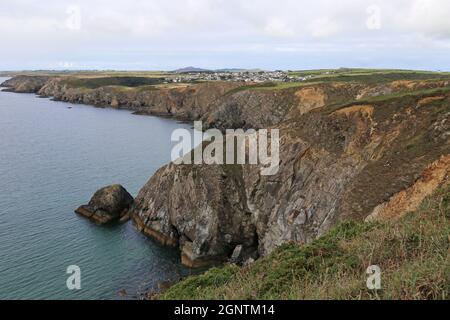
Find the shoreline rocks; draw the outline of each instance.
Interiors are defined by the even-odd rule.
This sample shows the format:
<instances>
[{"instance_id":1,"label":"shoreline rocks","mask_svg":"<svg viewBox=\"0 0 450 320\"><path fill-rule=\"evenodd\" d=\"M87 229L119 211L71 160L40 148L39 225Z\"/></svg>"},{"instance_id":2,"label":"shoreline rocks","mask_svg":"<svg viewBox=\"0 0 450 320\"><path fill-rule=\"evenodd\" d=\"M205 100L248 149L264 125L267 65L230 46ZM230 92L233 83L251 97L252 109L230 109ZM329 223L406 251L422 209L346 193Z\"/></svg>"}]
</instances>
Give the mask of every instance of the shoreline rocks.
<instances>
[{"instance_id":1,"label":"shoreline rocks","mask_svg":"<svg viewBox=\"0 0 450 320\"><path fill-rule=\"evenodd\" d=\"M132 196L127 191L123 186L116 184L102 188L95 192L88 204L81 206L75 210L75 213L87 218L98 224L105 224L111 222L125 222L129 220L130 216L128 212L129 209L134 200Z\"/></svg>"}]
</instances>

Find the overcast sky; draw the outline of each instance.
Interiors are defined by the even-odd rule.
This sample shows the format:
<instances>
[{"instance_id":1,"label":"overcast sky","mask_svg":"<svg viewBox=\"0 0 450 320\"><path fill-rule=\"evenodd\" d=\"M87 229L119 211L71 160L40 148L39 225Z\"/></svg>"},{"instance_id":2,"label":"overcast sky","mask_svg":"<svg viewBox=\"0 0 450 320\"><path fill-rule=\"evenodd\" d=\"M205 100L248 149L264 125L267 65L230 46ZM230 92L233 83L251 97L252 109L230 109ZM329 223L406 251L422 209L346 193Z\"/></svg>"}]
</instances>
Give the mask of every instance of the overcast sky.
<instances>
[{"instance_id":1,"label":"overcast sky","mask_svg":"<svg viewBox=\"0 0 450 320\"><path fill-rule=\"evenodd\" d=\"M92 69L169 70L190 65L207 68L222 68L229 67L275 69L304 69L338 67L382 67L439 70L450 70L450 0L307 0L129 0L125 1L111 0L39 0L0 0L0 70L35 69Z\"/></svg>"}]
</instances>

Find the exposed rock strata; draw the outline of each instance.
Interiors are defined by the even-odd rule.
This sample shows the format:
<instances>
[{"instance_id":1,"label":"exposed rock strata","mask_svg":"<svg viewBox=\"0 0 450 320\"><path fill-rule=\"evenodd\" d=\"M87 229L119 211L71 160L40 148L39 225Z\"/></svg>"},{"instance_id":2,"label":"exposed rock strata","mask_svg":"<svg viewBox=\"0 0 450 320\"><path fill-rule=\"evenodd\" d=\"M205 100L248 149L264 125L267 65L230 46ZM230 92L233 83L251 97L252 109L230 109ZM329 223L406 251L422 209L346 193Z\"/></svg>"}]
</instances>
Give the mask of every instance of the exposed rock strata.
<instances>
[{"instance_id":1,"label":"exposed rock strata","mask_svg":"<svg viewBox=\"0 0 450 320\"><path fill-rule=\"evenodd\" d=\"M178 242L182 252L188 251L190 259L187 264L192 265L192 259L199 264L231 257L236 246L240 245L247 250L255 250L256 254L265 255L283 242L292 241L303 243L308 242L327 231L333 224L342 219L362 220L376 207L398 192L411 186L429 164L437 160L441 155L450 154L450 102L448 96L443 99L432 99L427 107L416 107L426 97L414 96L383 100L370 104L355 104L338 108L324 106L310 109L311 104L303 106L305 113L299 112L303 108L292 105L286 109L284 120L272 122L281 130L281 167L276 176L260 176L260 167L247 165L236 167L218 166L168 165L156 173L138 195L131 210L136 218L144 222L146 226L169 238L174 245ZM165 190L163 197L158 190Z\"/></svg>"}]
</instances>

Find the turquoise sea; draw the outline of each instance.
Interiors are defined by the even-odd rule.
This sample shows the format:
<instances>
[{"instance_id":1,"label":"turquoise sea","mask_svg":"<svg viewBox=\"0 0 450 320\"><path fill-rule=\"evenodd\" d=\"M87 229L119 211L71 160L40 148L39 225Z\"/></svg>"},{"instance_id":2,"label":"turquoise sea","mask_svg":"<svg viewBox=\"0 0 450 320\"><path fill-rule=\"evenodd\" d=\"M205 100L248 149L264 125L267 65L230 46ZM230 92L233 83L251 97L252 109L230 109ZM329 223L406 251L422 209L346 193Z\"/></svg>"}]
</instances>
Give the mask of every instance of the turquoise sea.
<instances>
[{"instance_id":1,"label":"turquoise sea","mask_svg":"<svg viewBox=\"0 0 450 320\"><path fill-rule=\"evenodd\" d=\"M181 124L171 120L154 117L132 115L129 111L97 108L90 106L57 102L27 94L0 92L0 299L123 299L119 292L127 292L126 298L134 298L146 290L153 288L160 282L178 278L192 272L180 265L179 254L176 250L161 246L136 231L131 223L112 226L98 226L75 214L73 210L78 206L87 202L98 188L114 183L120 183L134 196L158 168L170 161L171 133L176 128L189 128L188 124ZM81 290L69 291L66 285L66 270L69 265L78 265L81 270Z\"/></svg>"}]
</instances>

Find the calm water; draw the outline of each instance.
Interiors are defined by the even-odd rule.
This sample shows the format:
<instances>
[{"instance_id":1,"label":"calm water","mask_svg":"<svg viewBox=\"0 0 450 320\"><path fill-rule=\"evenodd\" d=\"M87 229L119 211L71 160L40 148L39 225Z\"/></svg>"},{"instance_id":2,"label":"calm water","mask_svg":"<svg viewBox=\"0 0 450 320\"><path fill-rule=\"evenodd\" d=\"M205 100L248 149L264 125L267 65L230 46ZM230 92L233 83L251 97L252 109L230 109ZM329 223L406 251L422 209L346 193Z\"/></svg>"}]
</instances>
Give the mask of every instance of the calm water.
<instances>
[{"instance_id":1,"label":"calm water","mask_svg":"<svg viewBox=\"0 0 450 320\"><path fill-rule=\"evenodd\" d=\"M190 271L180 265L178 252L158 245L135 230L131 223L110 227L98 226L72 213L76 207L86 202L99 187L114 183L120 183L134 196L156 170L170 160L170 135L173 129L188 126L160 118L132 115L127 111L94 108L90 106L76 105L38 98L34 95L0 92L0 299L111 299L120 298L118 292L124 288L130 296L153 286L158 282L175 278ZM66 286L66 270L69 265L78 265L81 269L81 291L69 291Z\"/></svg>"}]
</instances>

